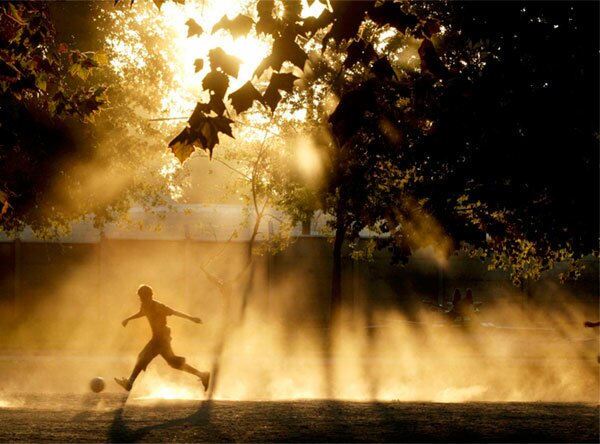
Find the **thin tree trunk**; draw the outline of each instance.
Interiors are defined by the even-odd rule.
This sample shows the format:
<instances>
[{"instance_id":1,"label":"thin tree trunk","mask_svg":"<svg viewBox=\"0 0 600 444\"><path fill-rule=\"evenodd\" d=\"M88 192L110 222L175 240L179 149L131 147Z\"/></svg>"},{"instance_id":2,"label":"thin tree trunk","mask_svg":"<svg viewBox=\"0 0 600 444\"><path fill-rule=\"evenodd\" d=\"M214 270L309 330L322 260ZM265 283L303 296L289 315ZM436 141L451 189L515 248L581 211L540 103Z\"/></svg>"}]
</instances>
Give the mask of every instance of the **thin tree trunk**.
<instances>
[{"instance_id":1,"label":"thin tree trunk","mask_svg":"<svg viewBox=\"0 0 600 444\"><path fill-rule=\"evenodd\" d=\"M330 322L331 322L338 318L341 311L342 303L342 249L345 238L346 228L345 215L342 211L337 214L335 237L333 252L333 265L331 287L331 297ZM340 209L341 205L337 208Z\"/></svg>"}]
</instances>

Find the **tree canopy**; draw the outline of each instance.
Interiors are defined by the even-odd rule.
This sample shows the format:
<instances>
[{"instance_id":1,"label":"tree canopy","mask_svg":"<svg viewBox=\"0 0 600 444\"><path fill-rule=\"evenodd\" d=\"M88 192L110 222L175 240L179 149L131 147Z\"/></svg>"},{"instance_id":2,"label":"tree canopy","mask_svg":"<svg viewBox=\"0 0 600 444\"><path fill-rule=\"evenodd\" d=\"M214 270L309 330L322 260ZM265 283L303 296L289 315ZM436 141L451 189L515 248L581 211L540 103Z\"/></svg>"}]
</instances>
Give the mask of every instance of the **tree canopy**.
<instances>
[{"instance_id":1,"label":"tree canopy","mask_svg":"<svg viewBox=\"0 0 600 444\"><path fill-rule=\"evenodd\" d=\"M317 208L329 214L334 232L334 293L338 293L341 250L346 241L358 239L365 228L377 233L376 246L389 248L396 260L405 260L414 249L432 242L445 255L462 247L511 273L514 283L535 279L561 261L573 265L564 277L576 277L580 259L598 250L598 4L593 2L439 2L318 0L325 7L318 17L304 16L301 0L249 2L248 12L220 19L209 31L190 18L186 24L189 39L207 33L230 33L234 39L253 33L269 41L270 53L257 67L251 80L231 90L240 68L240 60L217 46L193 62L196 72L209 68L200 83L205 92L179 133L168 144L173 154L183 163L198 148L212 156L224 134L230 138L240 115L258 110L270 115L290 109L304 109L308 129L325 167L320 183L308 185L292 173L266 168L273 181L269 191L277 190L279 198L270 201L302 220ZM26 80L28 67L16 56L22 51L23 60L37 60L24 43L27 33L14 31L2 53L3 90L12 94L15 106L23 106L29 96L45 110L90 119L78 100L79 95L47 93L61 87L60 80ZM68 51L52 40L41 44L43 59L50 53L65 58L61 69L71 77L70 88L88 80L88 72L103 60L96 54ZM3 18L25 17L26 7L9 4L3 8ZM53 73L34 67L33 72L53 79ZM4 183L2 191L5 203L13 191ZM166 1L154 1L158 11ZM42 31L39 38L53 39Z\"/></svg>"},{"instance_id":2,"label":"tree canopy","mask_svg":"<svg viewBox=\"0 0 600 444\"><path fill-rule=\"evenodd\" d=\"M272 53L257 67L255 80L227 96L235 112L245 112L255 100L274 110L280 103L282 91L290 92L302 69L304 84L297 89L310 89L323 84L340 99L336 109L325 117L333 138L328 143L329 174L321 195L321 207L332 214L337 235L336 256L346 238L356 239L365 227L383 234L378 243L389 246L397 259L405 259L411 250L428 242L442 243L446 254L462 245L491 262L491 266L509 270L515 283L537 278L560 261L573 265L564 278L578 274L578 260L598 249L598 132L597 5L592 3L569 3L385 2L354 2L332 1L319 17L301 18L301 2L258 1L255 17L240 16L218 26L236 33L247 32L252 28L272 38ZM210 104L199 103L185 130L170 145L181 160L197 146L212 153L220 132L231 135L224 105L228 75L235 75L235 69L223 69L231 62L221 53L213 59L204 86L211 91ZM418 68L403 62L402 54L417 46ZM312 82L307 70L316 76Z\"/></svg>"},{"instance_id":3,"label":"tree canopy","mask_svg":"<svg viewBox=\"0 0 600 444\"><path fill-rule=\"evenodd\" d=\"M84 2L5 2L0 7L0 20L3 25L0 52L0 64L5 64L0 79L0 197L1 205L0 230L15 234L28 226L40 237L52 237L68 231L71 223L90 216L97 226L115 219L134 203L150 206L168 201L169 181L158 174L165 164L163 158L165 140L157 128L148 122L147 114L156 111L160 102L156 89L165 79L167 69L158 55L141 57L138 64L117 71L114 66L117 56L113 48L106 45L117 26L124 27L127 20L119 17L112 5ZM149 48L161 42L149 31L144 34L144 43Z\"/></svg>"}]
</instances>

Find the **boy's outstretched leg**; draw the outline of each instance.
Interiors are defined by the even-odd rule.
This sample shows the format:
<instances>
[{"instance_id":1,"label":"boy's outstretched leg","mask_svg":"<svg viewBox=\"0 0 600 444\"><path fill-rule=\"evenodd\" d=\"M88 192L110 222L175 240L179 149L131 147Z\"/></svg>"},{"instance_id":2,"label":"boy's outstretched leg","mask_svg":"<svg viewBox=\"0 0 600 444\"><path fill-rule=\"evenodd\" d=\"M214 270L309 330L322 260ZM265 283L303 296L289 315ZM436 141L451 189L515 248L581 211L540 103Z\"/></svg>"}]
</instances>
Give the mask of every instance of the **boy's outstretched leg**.
<instances>
[{"instance_id":1,"label":"boy's outstretched leg","mask_svg":"<svg viewBox=\"0 0 600 444\"><path fill-rule=\"evenodd\" d=\"M124 378L116 378L115 376L114 380L117 384L124 388L125 390L130 391L132 387L133 383L128 379L123 377Z\"/></svg>"},{"instance_id":2,"label":"boy's outstretched leg","mask_svg":"<svg viewBox=\"0 0 600 444\"><path fill-rule=\"evenodd\" d=\"M207 391L209 386L210 378L210 372L200 372L200 376L199 377L204 387L204 390Z\"/></svg>"},{"instance_id":3,"label":"boy's outstretched leg","mask_svg":"<svg viewBox=\"0 0 600 444\"><path fill-rule=\"evenodd\" d=\"M210 379L210 373L208 372L201 372L193 367L186 363L182 364L178 369L189 373L194 375L198 377L202 383L205 391L208 390Z\"/></svg>"},{"instance_id":4,"label":"boy's outstretched leg","mask_svg":"<svg viewBox=\"0 0 600 444\"><path fill-rule=\"evenodd\" d=\"M138 356L138 359L135 365L129 378L114 378L115 382L126 390L130 391L136 379L142 370L145 370L150 361L156 356L156 352L154 351L152 346L153 342L151 341L142 351Z\"/></svg>"},{"instance_id":5,"label":"boy's outstretched leg","mask_svg":"<svg viewBox=\"0 0 600 444\"><path fill-rule=\"evenodd\" d=\"M186 361L184 357L174 355L174 354L170 348L166 353L162 353L164 358L170 366L178 370L184 371L198 377L202 383L205 391L208 390L210 379L210 372L201 372L195 368L186 363Z\"/></svg>"},{"instance_id":6,"label":"boy's outstretched leg","mask_svg":"<svg viewBox=\"0 0 600 444\"><path fill-rule=\"evenodd\" d=\"M142 367L139 363L137 364L136 364L129 378L114 378L115 382L126 390L130 391L132 387L135 380L139 374L145 367Z\"/></svg>"}]
</instances>

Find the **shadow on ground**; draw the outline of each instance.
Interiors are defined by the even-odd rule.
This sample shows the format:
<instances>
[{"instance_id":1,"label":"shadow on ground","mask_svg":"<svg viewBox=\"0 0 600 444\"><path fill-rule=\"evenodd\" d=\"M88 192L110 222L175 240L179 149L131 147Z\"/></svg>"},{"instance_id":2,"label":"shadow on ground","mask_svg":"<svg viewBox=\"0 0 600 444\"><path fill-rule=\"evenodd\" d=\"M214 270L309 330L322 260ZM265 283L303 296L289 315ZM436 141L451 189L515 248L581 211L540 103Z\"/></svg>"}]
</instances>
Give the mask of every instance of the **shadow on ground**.
<instances>
[{"instance_id":1,"label":"shadow on ground","mask_svg":"<svg viewBox=\"0 0 600 444\"><path fill-rule=\"evenodd\" d=\"M492 403L443 404L427 403L366 403L335 401L249 402L206 401L195 407L177 405L131 406L124 403L113 412L112 421L107 426L107 439L111 442L197 442L201 441L218 442L599 442L598 406L587 404L509 403L500 404Z\"/></svg>"}]
</instances>

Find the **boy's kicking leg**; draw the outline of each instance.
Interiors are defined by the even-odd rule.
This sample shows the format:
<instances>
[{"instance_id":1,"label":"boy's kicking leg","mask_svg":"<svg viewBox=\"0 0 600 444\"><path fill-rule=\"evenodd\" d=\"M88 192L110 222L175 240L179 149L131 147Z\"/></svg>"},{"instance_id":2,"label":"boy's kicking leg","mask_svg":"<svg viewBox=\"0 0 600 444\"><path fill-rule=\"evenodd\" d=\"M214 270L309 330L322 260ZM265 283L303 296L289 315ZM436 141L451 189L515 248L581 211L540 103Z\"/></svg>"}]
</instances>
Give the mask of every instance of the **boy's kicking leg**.
<instances>
[{"instance_id":1,"label":"boy's kicking leg","mask_svg":"<svg viewBox=\"0 0 600 444\"><path fill-rule=\"evenodd\" d=\"M208 390L210 379L210 372L202 372L193 367L186 363L185 357L176 356L173 352L170 346L161 354L170 366L174 368L194 375L198 377L202 383L204 387L205 391Z\"/></svg>"},{"instance_id":2,"label":"boy's kicking leg","mask_svg":"<svg viewBox=\"0 0 600 444\"><path fill-rule=\"evenodd\" d=\"M144 348L139 355L136 363L129 378L114 378L115 382L125 389L125 390L130 391L135 381L139 374L142 370L146 370L147 365L152 361L152 359L158 355L157 347L155 342L151 340Z\"/></svg>"}]
</instances>

